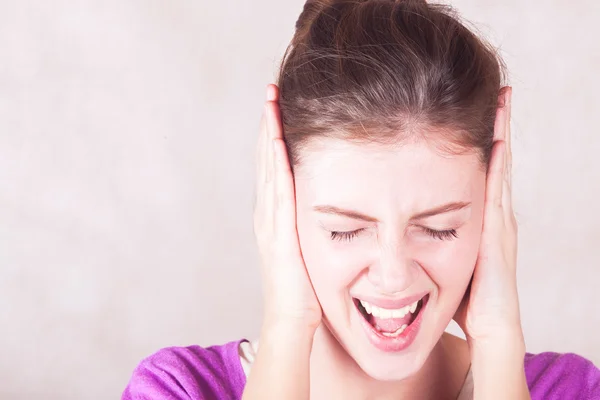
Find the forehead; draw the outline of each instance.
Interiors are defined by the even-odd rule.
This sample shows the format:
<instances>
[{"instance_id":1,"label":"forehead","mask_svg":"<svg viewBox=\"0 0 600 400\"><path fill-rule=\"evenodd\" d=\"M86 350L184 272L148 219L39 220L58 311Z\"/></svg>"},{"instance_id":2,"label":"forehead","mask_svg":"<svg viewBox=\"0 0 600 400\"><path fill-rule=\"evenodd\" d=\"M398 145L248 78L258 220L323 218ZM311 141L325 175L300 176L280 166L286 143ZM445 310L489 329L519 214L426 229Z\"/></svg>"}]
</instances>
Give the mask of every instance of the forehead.
<instances>
[{"instance_id":1,"label":"forehead","mask_svg":"<svg viewBox=\"0 0 600 400\"><path fill-rule=\"evenodd\" d=\"M307 197L310 202L334 202L343 203L351 199L369 198L371 204L374 198L387 199L407 205L450 200L465 200L470 196L485 175L475 152L456 155L445 153L423 141L406 143L392 147L379 144L358 144L332 139L326 139L313 144L304 152L301 165L297 168L295 177L298 195Z\"/></svg>"}]
</instances>

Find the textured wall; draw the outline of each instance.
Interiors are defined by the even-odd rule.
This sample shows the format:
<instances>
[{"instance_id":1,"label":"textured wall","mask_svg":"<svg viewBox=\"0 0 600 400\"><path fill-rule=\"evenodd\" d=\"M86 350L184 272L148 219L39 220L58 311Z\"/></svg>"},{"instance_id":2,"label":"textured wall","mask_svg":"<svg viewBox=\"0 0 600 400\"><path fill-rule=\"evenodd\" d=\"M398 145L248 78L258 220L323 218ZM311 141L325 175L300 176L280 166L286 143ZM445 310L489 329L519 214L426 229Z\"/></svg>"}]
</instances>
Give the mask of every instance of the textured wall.
<instances>
[{"instance_id":1,"label":"textured wall","mask_svg":"<svg viewBox=\"0 0 600 400\"><path fill-rule=\"evenodd\" d=\"M213 1L158 0L0 1L0 383L0 399L101 399L118 398L138 360L163 346L218 343L258 333L261 305L252 228L253 151L266 83L273 80L275 68L304 1L278 0L225 2ZM525 334L530 351L575 351L600 364L598 283L600 279L600 206L600 142L599 127L600 5L595 1L523 1L461 0L453 3L502 49L512 75L516 206L520 223L520 288Z\"/></svg>"}]
</instances>

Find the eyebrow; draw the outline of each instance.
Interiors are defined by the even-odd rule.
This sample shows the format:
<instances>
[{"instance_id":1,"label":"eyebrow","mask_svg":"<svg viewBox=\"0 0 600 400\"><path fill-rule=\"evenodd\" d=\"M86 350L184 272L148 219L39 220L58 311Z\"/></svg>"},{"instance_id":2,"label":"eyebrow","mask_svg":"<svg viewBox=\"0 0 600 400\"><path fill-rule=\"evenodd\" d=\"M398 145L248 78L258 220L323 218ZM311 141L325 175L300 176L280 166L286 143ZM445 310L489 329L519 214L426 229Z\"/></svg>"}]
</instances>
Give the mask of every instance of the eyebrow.
<instances>
[{"instance_id":1,"label":"eyebrow","mask_svg":"<svg viewBox=\"0 0 600 400\"><path fill-rule=\"evenodd\" d=\"M315 211L327 214L332 214L344 216L353 219L371 222L380 222L377 218L369 216L353 210L344 209L330 205L318 205L313 207ZM464 209L472 204L469 202L452 202L443 205L437 206L431 209L420 212L412 216L410 220L418 220L427 218L436 215Z\"/></svg>"}]
</instances>

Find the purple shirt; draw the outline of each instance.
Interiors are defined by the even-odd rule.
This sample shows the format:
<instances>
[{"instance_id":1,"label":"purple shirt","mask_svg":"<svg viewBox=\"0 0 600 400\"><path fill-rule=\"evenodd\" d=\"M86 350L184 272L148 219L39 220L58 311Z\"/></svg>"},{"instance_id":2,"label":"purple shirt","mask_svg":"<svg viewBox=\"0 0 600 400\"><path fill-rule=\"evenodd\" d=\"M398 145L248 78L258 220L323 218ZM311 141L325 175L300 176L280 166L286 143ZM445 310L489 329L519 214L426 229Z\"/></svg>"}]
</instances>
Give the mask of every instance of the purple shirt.
<instances>
[{"instance_id":1,"label":"purple shirt","mask_svg":"<svg viewBox=\"0 0 600 400\"><path fill-rule=\"evenodd\" d=\"M134 371L130 381L123 394L122 400L179 399L241 399L246 379L240 360L238 349L241 341L235 341L226 344L204 348L197 346L166 348L143 360ZM580 356L570 353L562 354L548 352L537 354L527 353L525 357L525 371L532 400L567 400L571 399L584 400L600 400L600 370L590 361Z\"/></svg>"}]
</instances>

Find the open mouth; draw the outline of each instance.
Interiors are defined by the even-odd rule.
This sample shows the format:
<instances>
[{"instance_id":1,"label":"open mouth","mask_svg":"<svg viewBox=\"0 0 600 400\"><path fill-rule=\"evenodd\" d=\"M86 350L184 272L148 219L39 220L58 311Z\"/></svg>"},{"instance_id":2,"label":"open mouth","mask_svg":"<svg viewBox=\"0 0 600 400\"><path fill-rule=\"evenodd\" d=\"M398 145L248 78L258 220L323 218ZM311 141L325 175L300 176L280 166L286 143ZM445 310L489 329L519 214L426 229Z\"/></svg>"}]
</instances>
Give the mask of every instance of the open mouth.
<instances>
[{"instance_id":1,"label":"open mouth","mask_svg":"<svg viewBox=\"0 0 600 400\"><path fill-rule=\"evenodd\" d=\"M376 306L365 301L354 298L352 298L360 314L373 329L378 336L382 336L386 338L399 338L419 317L429 298L428 294L413 303L397 309L387 309Z\"/></svg>"}]
</instances>

